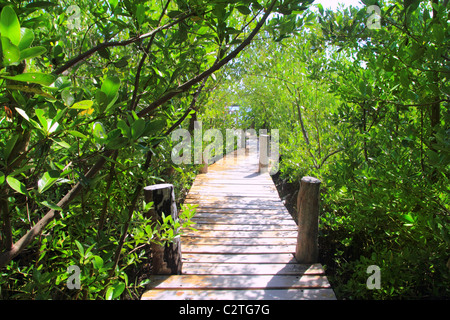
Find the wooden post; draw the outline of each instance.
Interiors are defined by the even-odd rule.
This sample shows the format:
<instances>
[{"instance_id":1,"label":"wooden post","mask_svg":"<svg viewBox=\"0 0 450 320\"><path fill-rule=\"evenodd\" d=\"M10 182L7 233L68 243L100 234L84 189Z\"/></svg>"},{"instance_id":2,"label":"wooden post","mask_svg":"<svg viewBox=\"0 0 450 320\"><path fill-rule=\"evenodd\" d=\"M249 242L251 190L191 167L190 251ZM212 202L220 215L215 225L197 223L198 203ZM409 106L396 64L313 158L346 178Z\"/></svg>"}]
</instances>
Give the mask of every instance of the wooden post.
<instances>
[{"instance_id":1,"label":"wooden post","mask_svg":"<svg viewBox=\"0 0 450 320\"><path fill-rule=\"evenodd\" d=\"M268 172L269 157L268 156L268 149L269 136L266 134L260 134L259 141L259 172Z\"/></svg>"},{"instance_id":2,"label":"wooden post","mask_svg":"<svg viewBox=\"0 0 450 320\"><path fill-rule=\"evenodd\" d=\"M298 218L298 230L297 243L295 257L299 263L316 263L318 260L318 230L319 208L319 194L321 181L312 177L303 177L301 180L300 188L297 200Z\"/></svg>"},{"instance_id":3,"label":"wooden post","mask_svg":"<svg viewBox=\"0 0 450 320\"><path fill-rule=\"evenodd\" d=\"M162 221L162 214L163 212L166 216L170 214L175 222L178 216L174 193L174 188L172 184L159 184L157 185L148 186L144 188L144 196L147 203L152 202L154 203L153 208L147 212L147 217L151 219L155 224L158 221ZM176 238L172 243L163 246L153 243L151 245L153 256L152 264L153 274L181 274L182 270L181 247L180 239Z\"/></svg>"},{"instance_id":4,"label":"wooden post","mask_svg":"<svg viewBox=\"0 0 450 320\"><path fill-rule=\"evenodd\" d=\"M202 162L202 166L200 168L200 173L202 174L206 174L208 171L208 164L207 159L203 158Z\"/></svg>"}]
</instances>

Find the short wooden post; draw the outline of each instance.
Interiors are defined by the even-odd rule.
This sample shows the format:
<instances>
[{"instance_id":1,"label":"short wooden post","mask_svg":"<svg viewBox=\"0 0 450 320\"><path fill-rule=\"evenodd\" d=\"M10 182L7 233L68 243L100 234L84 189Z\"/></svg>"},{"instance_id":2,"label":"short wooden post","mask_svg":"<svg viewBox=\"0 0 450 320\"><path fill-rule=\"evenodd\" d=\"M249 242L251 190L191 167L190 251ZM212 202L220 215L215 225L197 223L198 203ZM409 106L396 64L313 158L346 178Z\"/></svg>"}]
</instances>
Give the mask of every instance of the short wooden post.
<instances>
[{"instance_id":1,"label":"short wooden post","mask_svg":"<svg viewBox=\"0 0 450 320\"><path fill-rule=\"evenodd\" d=\"M269 157L268 156L268 148L269 136L265 134L261 134L259 138L259 172L268 172Z\"/></svg>"},{"instance_id":2,"label":"short wooden post","mask_svg":"<svg viewBox=\"0 0 450 320\"><path fill-rule=\"evenodd\" d=\"M162 222L162 214L163 212L166 216L171 215L174 221L179 218L175 200L174 192L174 188L172 184L158 184L156 185L148 186L144 188L144 196L147 203L152 202L154 203L153 208L147 212L147 217L151 219L155 224L158 221ZM175 238L173 242L164 246L154 243L151 244L152 254L153 252L152 269L152 274L181 274L182 270L181 247L180 238Z\"/></svg>"},{"instance_id":3,"label":"short wooden post","mask_svg":"<svg viewBox=\"0 0 450 320\"><path fill-rule=\"evenodd\" d=\"M311 177L303 177L301 180L300 188L297 200L298 218L298 230L297 243L295 255L296 260L300 263L314 263L318 262L318 240L319 206L319 197L321 180Z\"/></svg>"}]
</instances>

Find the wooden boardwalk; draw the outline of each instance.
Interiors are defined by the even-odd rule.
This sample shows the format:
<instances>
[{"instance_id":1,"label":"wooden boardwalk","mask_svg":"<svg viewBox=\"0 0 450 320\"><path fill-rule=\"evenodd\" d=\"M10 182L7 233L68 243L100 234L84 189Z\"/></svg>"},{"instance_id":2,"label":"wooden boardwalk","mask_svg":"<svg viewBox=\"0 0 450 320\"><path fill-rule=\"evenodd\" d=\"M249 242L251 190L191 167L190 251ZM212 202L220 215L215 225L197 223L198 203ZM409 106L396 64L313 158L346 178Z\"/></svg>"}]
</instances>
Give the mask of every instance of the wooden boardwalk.
<instances>
[{"instance_id":1,"label":"wooden boardwalk","mask_svg":"<svg viewBox=\"0 0 450 320\"><path fill-rule=\"evenodd\" d=\"M280 199L269 173L258 173L258 162L257 153L252 149L247 155L242 149L228 155L208 168L208 173L198 175L184 203L199 204L194 218L196 231L191 231L181 237L181 244L183 267L182 275L159 275L151 276L150 290L144 293L142 300L167 299L206 300L267 300L336 299L328 281L320 264L306 265L297 263L293 256L297 239L297 226Z\"/></svg>"}]
</instances>

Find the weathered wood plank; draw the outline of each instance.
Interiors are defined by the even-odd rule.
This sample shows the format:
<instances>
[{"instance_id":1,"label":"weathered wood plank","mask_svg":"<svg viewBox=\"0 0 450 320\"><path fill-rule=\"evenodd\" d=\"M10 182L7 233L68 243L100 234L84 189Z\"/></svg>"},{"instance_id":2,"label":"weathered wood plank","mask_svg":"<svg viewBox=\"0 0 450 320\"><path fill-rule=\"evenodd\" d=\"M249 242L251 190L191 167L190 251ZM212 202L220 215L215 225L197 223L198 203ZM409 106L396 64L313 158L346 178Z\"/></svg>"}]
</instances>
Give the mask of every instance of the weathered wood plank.
<instances>
[{"instance_id":1,"label":"weathered wood plank","mask_svg":"<svg viewBox=\"0 0 450 320\"><path fill-rule=\"evenodd\" d=\"M157 290L147 291L142 297L143 300L224 300L335 300L336 298L332 289L292 289L270 290L261 289L257 290L251 290L166 290Z\"/></svg>"},{"instance_id":2,"label":"weathered wood plank","mask_svg":"<svg viewBox=\"0 0 450 320\"><path fill-rule=\"evenodd\" d=\"M326 277L321 275L302 275L298 276L284 275L173 275L169 276L163 275L156 275L151 277L150 288L164 290L179 289L218 289L216 290L233 289L245 290L252 289L293 289L297 288L301 289L312 288L329 288L330 285Z\"/></svg>"},{"instance_id":3,"label":"weathered wood plank","mask_svg":"<svg viewBox=\"0 0 450 320\"><path fill-rule=\"evenodd\" d=\"M186 200L202 201L218 202L227 201L237 201L241 203L262 203L266 202L270 204L275 203L282 203L277 195L274 194L270 195L266 193L257 193L253 192L245 193L243 192L238 194L231 192L227 193L223 192L214 192L206 192L202 194L197 194L191 193L186 196Z\"/></svg>"},{"instance_id":4,"label":"weathered wood plank","mask_svg":"<svg viewBox=\"0 0 450 320\"><path fill-rule=\"evenodd\" d=\"M287 217L279 216L281 217L268 217L260 216L257 218L251 217L247 217L223 216L218 215L215 217L211 217L212 214L196 217L191 220L196 223L196 226L204 224L227 224L231 225L234 224L261 225L281 225L297 227L295 222Z\"/></svg>"},{"instance_id":5,"label":"weathered wood plank","mask_svg":"<svg viewBox=\"0 0 450 320\"><path fill-rule=\"evenodd\" d=\"M183 262L193 263L196 262L219 263L255 263L259 264L270 263L280 263L284 264L291 263L298 263L293 256L293 254L281 253L279 254L184 254L182 258L183 258Z\"/></svg>"},{"instance_id":6,"label":"weathered wood plank","mask_svg":"<svg viewBox=\"0 0 450 320\"><path fill-rule=\"evenodd\" d=\"M324 275L324 270L320 264L307 265L297 264L242 264L234 263L236 264L226 263L184 263L183 268L183 274L189 274L230 275L234 274L239 275L299 275L303 274L314 275Z\"/></svg>"},{"instance_id":7,"label":"weathered wood plank","mask_svg":"<svg viewBox=\"0 0 450 320\"><path fill-rule=\"evenodd\" d=\"M214 254L221 253L228 254L232 253L249 254L256 254L279 253L295 253L295 245L260 245L256 246L240 245L213 245L191 244L184 244L182 249L182 253L195 253L206 254L210 253Z\"/></svg>"},{"instance_id":8,"label":"weathered wood plank","mask_svg":"<svg viewBox=\"0 0 450 320\"><path fill-rule=\"evenodd\" d=\"M232 237L239 238L247 238L262 237L271 238L269 237L276 238L282 237L289 238L287 237L296 238L298 233L295 231L204 231L200 230L196 231L185 232L185 235L193 237L217 237L219 238L224 237L228 238Z\"/></svg>"},{"instance_id":9,"label":"weathered wood plank","mask_svg":"<svg viewBox=\"0 0 450 320\"><path fill-rule=\"evenodd\" d=\"M221 185L215 184L210 186L215 189L213 190L224 191L229 190L233 191L234 190L235 191L240 190L238 191L255 190L262 191L277 192L277 190L274 184L272 183L265 183L267 184L255 185L235 184ZM190 191L199 192L203 192L204 190L205 184L201 185L199 185L193 184L190 190Z\"/></svg>"},{"instance_id":10,"label":"weathered wood plank","mask_svg":"<svg viewBox=\"0 0 450 320\"><path fill-rule=\"evenodd\" d=\"M285 209L284 205L280 202L281 203L274 202L271 204L265 203L262 201L258 203L258 202L246 204L247 203L236 203L234 202L226 203L218 201L214 202L208 201L202 202L204 201L192 201L190 198L185 201L186 204L200 204L203 208L218 209L222 208L223 209L281 209Z\"/></svg>"},{"instance_id":11,"label":"weathered wood plank","mask_svg":"<svg viewBox=\"0 0 450 320\"><path fill-rule=\"evenodd\" d=\"M246 216L242 214L235 214L231 213L227 214L219 213L215 214L213 213L207 214L199 214L195 216L191 221L199 223L229 224L242 223L243 220L247 224L251 224L264 225L269 224L292 225L296 225L290 216L285 215L281 214L265 215L250 215Z\"/></svg>"},{"instance_id":12,"label":"weathered wood plank","mask_svg":"<svg viewBox=\"0 0 450 320\"><path fill-rule=\"evenodd\" d=\"M192 226L192 227L199 231L270 231L276 231L274 230L283 231L292 231L297 232L297 226L295 225L266 224L265 225L249 224L246 225L242 224L196 224Z\"/></svg>"},{"instance_id":13,"label":"weathered wood plank","mask_svg":"<svg viewBox=\"0 0 450 320\"><path fill-rule=\"evenodd\" d=\"M267 215L280 214L285 215L292 219L286 208L266 208L268 209L260 208L255 209L251 208L224 208L210 207L200 206L202 207L197 207L195 217L199 216L199 214L204 213L209 214L218 213L222 213L241 214L248 215L249 217L258 215L259 214L269 214Z\"/></svg>"},{"instance_id":14,"label":"weathered wood plank","mask_svg":"<svg viewBox=\"0 0 450 320\"><path fill-rule=\"evenodd\" d=\"M220 238L211 238L206 237L202 238L197 237L181 236L182 244L182 249L186 243L186 245L194 244L205 245L246 245L250 246L259 245L296 245L296 239L294 238L239 238L228 238L224 237Z\"/></svg>"}]
</instances>

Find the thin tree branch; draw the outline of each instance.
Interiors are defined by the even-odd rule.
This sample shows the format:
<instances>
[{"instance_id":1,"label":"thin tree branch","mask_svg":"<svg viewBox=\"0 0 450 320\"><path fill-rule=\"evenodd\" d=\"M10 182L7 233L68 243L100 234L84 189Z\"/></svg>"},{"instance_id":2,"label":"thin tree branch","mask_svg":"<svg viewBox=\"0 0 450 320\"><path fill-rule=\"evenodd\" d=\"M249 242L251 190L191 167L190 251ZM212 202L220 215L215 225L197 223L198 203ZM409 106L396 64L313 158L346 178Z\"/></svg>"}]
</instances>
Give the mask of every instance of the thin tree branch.
<instances>
[{"instance_id":1,"label":"thin tree branch","mask_svg":"<svg viewBox=\"0 0 450 320\"><path fill-rule=\"evenodd\" d=\"M6 265L24 249L28 246L37 235L41 233L44 228L52 221L60 216L59 211L51 210L38 221L34 227L30 229L27 233L12 246L11 250L7 250L0 254L0 268L2 268ZM78 195L83 188L81 182L78 182L57 204L58 207L64 208ZM85 179L91 179L98 173L106 162L108 157L114 152L108 149L97 162L85 175Z\"/></svg>"},{"instance_id":2,"label":"thin tree branch","mask_svg":"<svg viewBox=\"0 0 450 320\"><path fill-rule=\"evenodd\" d=\"M137 98L137 93L139 85L141 72L143 66L145 61L147 58L151 47L155 38L156 34L155 32L150 38L149 42L143 53L143 55L140 61L136 72L136 76L134 85L134 89L131 101L131 110L133 110L134 111L138 103ZM158 25L160 24L165 13L171 1L172 0L168 0L165 6L162 11L158 21Z\"/></svg>"},{"instance_id":3,"label":"thin tree branch","mask_svg":"<svg viewBox=\"0 0 450 320\"><path fill-rule=\"evenodd\" d=\"M127 40L106 42L100 44L90 49L74 58L61 67L56 70L52 73L57 75L60 74L81 62L98 51L104 49L111 47L119 47L128 45L153 36L157 33L161 31L169 28L194 15L194 13L190 13L185 15L174 21L163 26L161 26L147 33L131 38Z\"/></svg>"},{"instance_id":4,"label":"thin tree branch","mask_svg":"<svg viewBox=\"0 0 450 320\"><path fill-rule=\"evenodd\" d=\"M330 156L331 157L333 155L345 150L346 149L342 148L337 150L333 152L332 152L323 158L320 165L320 169L323 166Z\"/></svg>"}]
</instances>

